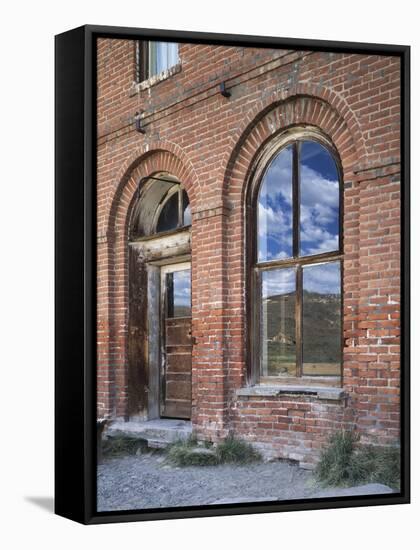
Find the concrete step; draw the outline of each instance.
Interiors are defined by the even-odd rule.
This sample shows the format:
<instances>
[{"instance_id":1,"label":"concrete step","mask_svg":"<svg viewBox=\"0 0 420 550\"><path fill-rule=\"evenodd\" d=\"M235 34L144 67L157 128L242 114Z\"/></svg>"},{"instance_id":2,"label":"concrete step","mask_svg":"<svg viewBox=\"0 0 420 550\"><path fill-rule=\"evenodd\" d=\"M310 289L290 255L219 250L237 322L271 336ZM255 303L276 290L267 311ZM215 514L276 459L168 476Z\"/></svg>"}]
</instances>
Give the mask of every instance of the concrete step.
<instances>
[{"instance_id":1,"label":"concrete step","mask_svg":"<svg viewBox=\"0 0 420 550\"><path fill-rule=\"evenodd\" d=\"M156 439L148 438L147 441L148 448L161 449L165 448L172 442L161 439Z\"/></svg>"},{"instance_id":2,"label":"concrete step","mask_svg":"<svg viewBox=\"0 0 420 550\"><path fill-rule=\"evenodd\" d=\"M149 447L154 448L164 448L175 441L180 440L186 440L192 434L191 422L182 420L161 419L140 422L128 421L129 422L115 421L110 423L105 431L105 435L112 436L135 437L146 440Z\"/></svg>"}]
</instances>

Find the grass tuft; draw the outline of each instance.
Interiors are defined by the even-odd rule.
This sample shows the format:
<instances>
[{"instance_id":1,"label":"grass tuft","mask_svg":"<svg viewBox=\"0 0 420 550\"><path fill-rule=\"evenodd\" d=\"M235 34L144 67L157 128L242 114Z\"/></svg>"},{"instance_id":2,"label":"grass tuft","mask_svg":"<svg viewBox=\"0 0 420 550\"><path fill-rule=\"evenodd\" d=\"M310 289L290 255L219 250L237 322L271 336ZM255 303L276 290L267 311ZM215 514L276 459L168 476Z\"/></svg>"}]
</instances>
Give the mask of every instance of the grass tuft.
<instances>
[{"instance_id":1,"label":"grass tuft","mask_svg":"<svg viewBox=\"0 0 420 550\"><path fill-rule=\"evenodd\" d=\"M261 460L261 455L251 444L240 439L237 439L230 434L227 438L218 444L216 451L220 463L225 463L246 464L259 461Z\"/></svg>"},{"instance_id":2,"label":"grass tuft","mask_svg":"<svg viewBox=\"0 0 420 550\"><path fill-rule=\"evenodd\" d=\"M135 455L138 451L143 452L147 450L147 441L143 439L124 436L110 436L102 442L102 448L103 456L108 457L116 457L126 455Z\"/></svg>"},{"instance_id":3,"label":"grass tuft","mask_svg":"<svg viewBox=\"0 0 420 550\"><path fill-rule=\"evenodd\" d=\"M334 434L330 437L328 446L322 451L321 456L316 468L316 474L319 480L326 485L338 486L347 484L351 478L350 469L350 463L355 444L358 439L355 433L350 431L341 431Z\"/></svg>"},{"instance_id":4,"label":"grass tuft","mask_svg":"<svg viewBox=\"0 0 420 550\"><path fill-rule=\"evenodd\" d=\"M350 467L351 479L353 483L382 483L398 490L400 483L400 452L399 448L391 447L379 447L367 446L355 450L351 458Z\"/></svg>"},{"instance_id":5,"label":"grass tuft","mask_svg":"<svg viewBox=\"0 0 420 550\"><path fill-rule=\"evenodd\" d=\"M348 486L369 483L381 483L398 489L400 481L400 453L398 448L367 446L358 446L359 437L352 431L341 431L331 436L328 446L323 450L315 472L318 479L324 486Z\"/></svg>"},{"instance_id":6,"label":"grass tuft","mask_svg":"<svg viewBox=\"0 0 420 550\"><path fill-rule=\"evenodd\" d=\"M180 440L175 442L167 448L167 452L168 460L174 464L180 466L197 466L214 465L218 464L218 459L216 455L210 451L209 447L205 446L200 449L197 440L194 436L190 436L187 440Z\"/></svg>"},{"instance_id":7,"label":"grass tuft","mask_svg":"<svg viewBox=\"0 0 420 550\"><path fill-rule=\"evenodd\" d=\"M198 443L194 437L187 440L177 441L167 448L167 452L168 460L174 464L180 466L198 466L215 465L227 463L246 464L261 460L261 455L251 444L235 438L233 436L229 436L215 447L211 442Z\"/></svg>"}]
</instances>

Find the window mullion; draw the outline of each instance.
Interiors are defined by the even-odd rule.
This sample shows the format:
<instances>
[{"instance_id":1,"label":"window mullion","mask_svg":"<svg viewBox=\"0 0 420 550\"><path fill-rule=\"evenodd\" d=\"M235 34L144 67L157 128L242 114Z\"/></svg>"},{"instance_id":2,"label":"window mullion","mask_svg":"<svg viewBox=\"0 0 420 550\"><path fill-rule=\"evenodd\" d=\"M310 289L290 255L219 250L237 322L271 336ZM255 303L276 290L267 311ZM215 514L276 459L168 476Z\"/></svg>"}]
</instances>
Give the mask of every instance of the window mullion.
<instances>
[{"instance_id":1,"label":"window mullion","mask_svg":"<svg viewBox=\"0 0 420 550\"><path fill-rule=\"evenodd\" d=\"M183 213L182 194L182 190L180 186L178 189L178 227L182 227L183 225Z\"/></svg>"},{"instance_id":2,"label":"window mullion","mask_svg":"<svg viewBox=\"0 0 420 550\"><path fill-rule=\"evenodd\" d=\"M298 258L299 254L300 208L300 192L299 155L299 142L295 141L293 149L293 252L294 258ZM302 267L296 264L296 289L295 312L295 325L296 347L296 377L302 377L302 301Z\"/></svg>"},{"instance_id":3,"label":"window mullion","mask_svg":"<svg viewBox=\"0 0 420 550\"><path fill-rule=\"evenodd\" d=\"M298 142L293 143L293 162L292 185L292 193L293 229L293 255L296 259L299 254L299 227L300 219L299 210L300 212L299 203L299 173Z\"/></svg>"},{"instance_id":4,"label":"window mullion","mask_svg":"<svg viewBox=\"0 0 420 550\"><path fill-rule=\"evenodd\" d=\"M302 309L303 305L302 272L302 266L298 265L296 269L296 291L295 310L296 320L295 324L296 336L296 376L301 378L302 374Z\"/></svg>"},{"instance_id":5,"label":"window mullion","mask_svg":"<svg viewBox=\"0 0 420 550\"><path fill-rule=\"evenodd\" d=\"M262 374L262 362L263 356L261 352L262 350L262 316L261 312L262 302L262 279L260 269L255 269L252 274L254 287L254 289L258 289L254 296L256 307L254 311L254 317L253 322L258 331L258 337L254 340L253 338L252 345L251 355L253 358L254 364L258 364L257 372L253 372L252 383L258 383Z\"/></svg>"}]
</instances>

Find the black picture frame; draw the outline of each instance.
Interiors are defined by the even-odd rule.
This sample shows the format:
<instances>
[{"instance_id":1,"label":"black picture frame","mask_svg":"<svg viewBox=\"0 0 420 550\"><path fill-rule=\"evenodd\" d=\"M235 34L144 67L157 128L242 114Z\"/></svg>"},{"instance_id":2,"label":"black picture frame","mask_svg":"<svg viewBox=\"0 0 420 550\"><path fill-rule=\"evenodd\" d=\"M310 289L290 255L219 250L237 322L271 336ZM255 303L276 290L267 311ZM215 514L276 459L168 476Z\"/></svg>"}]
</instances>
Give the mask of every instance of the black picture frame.
<instances>
[{"instance_id":1,"label":"black picture frame","mask_svg":"<svg viewBox=\"0 0 420 550\"><path fill-rule=\"evenodd\" d=\"M55 36L55 58L56 68L55 91L56 142L55 157L55 437L55 512L59 515L86 524L226 515L410 503L410 50L409 46L282 38L87 25ZM95 396L96 382L96 280L95 236L96 226L95 181L96 129L96 41L98 37L134 39L167 39L195 43L287 48L399 56L401 60L401 108L402 186L401 217L401 309L401 447L402 453L401 476L401 491L394 494L285 501L275 503L227 504L211 506L103 512L96 512L96 400Z\"/></svg>"}]
</instances>

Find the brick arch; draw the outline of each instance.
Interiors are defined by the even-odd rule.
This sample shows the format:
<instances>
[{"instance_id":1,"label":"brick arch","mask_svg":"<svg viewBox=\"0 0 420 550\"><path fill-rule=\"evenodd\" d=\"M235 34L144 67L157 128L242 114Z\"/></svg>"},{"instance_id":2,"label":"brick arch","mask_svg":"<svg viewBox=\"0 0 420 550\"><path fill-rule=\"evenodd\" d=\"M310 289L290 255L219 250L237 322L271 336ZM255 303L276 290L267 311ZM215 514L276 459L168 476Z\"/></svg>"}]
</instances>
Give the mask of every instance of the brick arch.
<instances>
[{"instance_id":1,"label":"brick arch","mask_svg":"<svg viewBox=\"0 0 420 550\"><path fill-rule=\"evenodd\" d=\"M139 183L142 178L164 171L176 177L182 182L189 197L192 211L194 211L197 193L198 179L192 166L178 146L170 143L156 142L135 150L120 169L115 185L107 199L107 214L104 221L98 223L98 233L104 237L98 241L98 262L103 256L107 267L101 271L106 273L105 280L100 283L105 284L108 294L107 312L98 317L98 327L107 326L109 330L108 350L107 355L110 359L107 367L107 379L112 381L112 397L108 407L109 411L118 417L126 416L128 401L128 366L127 343L129 291L128 262L128 234L131 213L136 201Z\"/></svg>"},{"instance_id":2,"label":"brick arch","mask_svg":"<svg viewBox=\"0 0 420 550\"><path fill-rule=\"evenodd\" d=\"M258 101L247 113L241 124L231 136L230 142L221 164L224 195L235 164L247 165L250 161L252 154L256 152L257 148L275 134L291 125L306 124L315 126L328 135L337 148L341 158L345 175L352 171L352 166L356 161L362 165L367 156L365 141L358 120L344 98L332 90L315 83L299 83L288 89L276 90L267 97Z\"/></svg>"},{"instance_id":3,"label":"brick arch","mask_svg":"<svg viewBox=\"0 0 420 550\"><path fill-rule=\"evenodd\" d=\"M130 210L140 179L162 171L168 172L175 176L183 183L189 198L192 211L194 211L198 193L198 178L192 165L184 151L177 145L171 142L157 141L146 143L134 151L121 167L115 179L115 185L108 195L106 210L107 214L98 229L99 233L109 235L127 228Z\"/></svg>"},{"instance_id":4,"label":"brick arch","mask_svg":"<svg viewBox=\"0 0 420 550\"><path fill-rule=\"evenodd\" d=\"M343 99L332 91L312 84L300 84L287 92L275 92L266 99L258 102L248 114L242 124L231 138L231 146L225 155L220 176L220 199L231 213L225 220L228 241L244 243L243 220L246 194L251 173L258 155L269 141L286 130L295 127L308 127L320 130L335 147L341 161L343 181L353 181L355 177L354 168L356 164L360 166L366 158L366 147L356 118ZM303 94L318 91L318 96Z\"/></svg>"}]
</instances>

